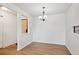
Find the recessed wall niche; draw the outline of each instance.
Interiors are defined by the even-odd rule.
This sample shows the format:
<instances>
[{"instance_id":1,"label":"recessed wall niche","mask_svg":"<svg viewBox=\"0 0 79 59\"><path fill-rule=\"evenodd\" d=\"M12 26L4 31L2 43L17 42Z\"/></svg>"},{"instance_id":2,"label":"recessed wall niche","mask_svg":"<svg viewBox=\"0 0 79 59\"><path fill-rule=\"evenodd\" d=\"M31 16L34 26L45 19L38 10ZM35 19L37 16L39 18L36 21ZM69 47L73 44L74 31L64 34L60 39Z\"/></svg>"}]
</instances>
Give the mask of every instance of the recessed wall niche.
<instances>
[{"instance_id":1,"label":"recessed wall niche","mask_svg":"<svg viewBox=\"0 0 79 59\"><path fill-rule=\"evenodd\" d=\"M28 33L28 20L26 16L23 16L21 20L22 20L22 33Z\"/></svg>"}]
</instances>

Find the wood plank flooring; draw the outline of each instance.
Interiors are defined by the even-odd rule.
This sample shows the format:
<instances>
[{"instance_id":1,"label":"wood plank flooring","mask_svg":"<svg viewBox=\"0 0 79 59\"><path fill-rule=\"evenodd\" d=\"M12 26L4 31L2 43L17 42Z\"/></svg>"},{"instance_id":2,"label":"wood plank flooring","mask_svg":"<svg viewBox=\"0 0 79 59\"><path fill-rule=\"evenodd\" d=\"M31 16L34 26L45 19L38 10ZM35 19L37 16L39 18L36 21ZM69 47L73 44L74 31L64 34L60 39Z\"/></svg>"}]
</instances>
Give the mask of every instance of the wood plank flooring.
<instances>
[{"instance_id":1,"label":"wood plank flooring","mask_svg":"<svg viewBox=\"0 0 79 59\"><path fill-rule=\"evenodd\" d=\"M0 48L0 55L70 55L70 53L67 48L63 45L52 44L42 43L36 42L34 42L32 43L21 50L20 51L16 51L16 45L12 45L6 48Z\"/></svg>"}]
</instances>

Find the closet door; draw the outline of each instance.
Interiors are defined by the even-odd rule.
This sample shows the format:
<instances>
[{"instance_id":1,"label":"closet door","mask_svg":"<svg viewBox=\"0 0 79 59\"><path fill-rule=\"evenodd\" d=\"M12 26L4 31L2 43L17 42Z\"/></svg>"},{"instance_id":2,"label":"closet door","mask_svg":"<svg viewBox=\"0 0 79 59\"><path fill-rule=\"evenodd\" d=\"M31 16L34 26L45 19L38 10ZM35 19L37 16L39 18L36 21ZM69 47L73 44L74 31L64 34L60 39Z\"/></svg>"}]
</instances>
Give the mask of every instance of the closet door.
<instances>
[{"instance_id":1,"label":"closet door","mask_svg":"<svg viewBox=\"0 0 79 59\"><path fill-rule=\"evenodd\" d=\"M17 16L16 12L9 9L7 11L0 8L0 48L4 48L16 43L17 43Z\"/></svg>"},{"instance_id":2,"label":"closet door","mask_svg":"<svg viewBox=\"0 0 79 59\"><path fill-rule=\"evenodd\" d=\"M3 19L2 21L3 16L2 15L2 11L0 9L0 48L4 47L3 46Z\"/></svg>"}]
</instances>

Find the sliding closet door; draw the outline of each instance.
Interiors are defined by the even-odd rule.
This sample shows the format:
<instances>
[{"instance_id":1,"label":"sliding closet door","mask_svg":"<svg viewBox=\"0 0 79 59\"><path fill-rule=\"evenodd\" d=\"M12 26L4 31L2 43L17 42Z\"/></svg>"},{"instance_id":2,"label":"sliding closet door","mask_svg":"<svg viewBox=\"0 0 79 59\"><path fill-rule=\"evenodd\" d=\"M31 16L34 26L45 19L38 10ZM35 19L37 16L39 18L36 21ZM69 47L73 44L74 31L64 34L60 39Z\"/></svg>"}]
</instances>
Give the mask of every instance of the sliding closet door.
<instances>
[{"instance_id":1,"label":"sliding closet door","mask_svg":"<svg viewBox=\"0 0 79 59\"><path fill-rule=\"evenodd\" d=\"M12 11L14 10L7 9L9 10L4 10L0 8L0 48L4 48L9 46L13 44L16 44L17 42L17 16L16 12Z\"/></svg>"},{"instance_id":2,"label":"sliding closet door","mask_svg":"<svg viewBox=\"0 0 79 59\"><path fill-rule=\"evenodd\" d=\"M3 40L3 22L2 17L3 19L2 12L0 9L0 48L2 48L3 42L2 38Z\"/></svg>"},{"instance_id":3,"label":"sliding closet door","mask_svg":"<svg viewBox=\"0 0 79 59\"><path fill-rule=\"evenodd\" d=\"M17 43L17 16L15 12L9 9L9 11L3 11L4 19L4 23L3 21L4 27L4 38L2 39L4 39L3 43L4 47L8 47L9 46Z\"/></svg>"}]
</instances>

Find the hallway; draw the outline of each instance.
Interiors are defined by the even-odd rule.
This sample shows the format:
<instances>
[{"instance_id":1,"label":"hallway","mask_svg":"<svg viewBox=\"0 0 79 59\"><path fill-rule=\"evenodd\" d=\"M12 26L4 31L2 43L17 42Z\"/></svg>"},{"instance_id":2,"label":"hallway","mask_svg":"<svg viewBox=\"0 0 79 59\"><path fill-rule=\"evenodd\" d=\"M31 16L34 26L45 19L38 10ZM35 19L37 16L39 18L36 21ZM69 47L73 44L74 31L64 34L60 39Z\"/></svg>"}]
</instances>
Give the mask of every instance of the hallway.
<instances>
[{"instance_id":1,"label":"hallway","mask_svg":"<svg viewBox=\"0 0 79 59\"><path fill-rule=\"evenodd\" d=\"M34 42L32 43L21 50L20 51L16 51L16 49L15 44L6 48L2 49L0 49L0 55L70 55L70 53L66 47L62 45L52 44L42 43ZM4 52L3 53L3 51L4 51Z\"/></svg>"}]
</instances>

